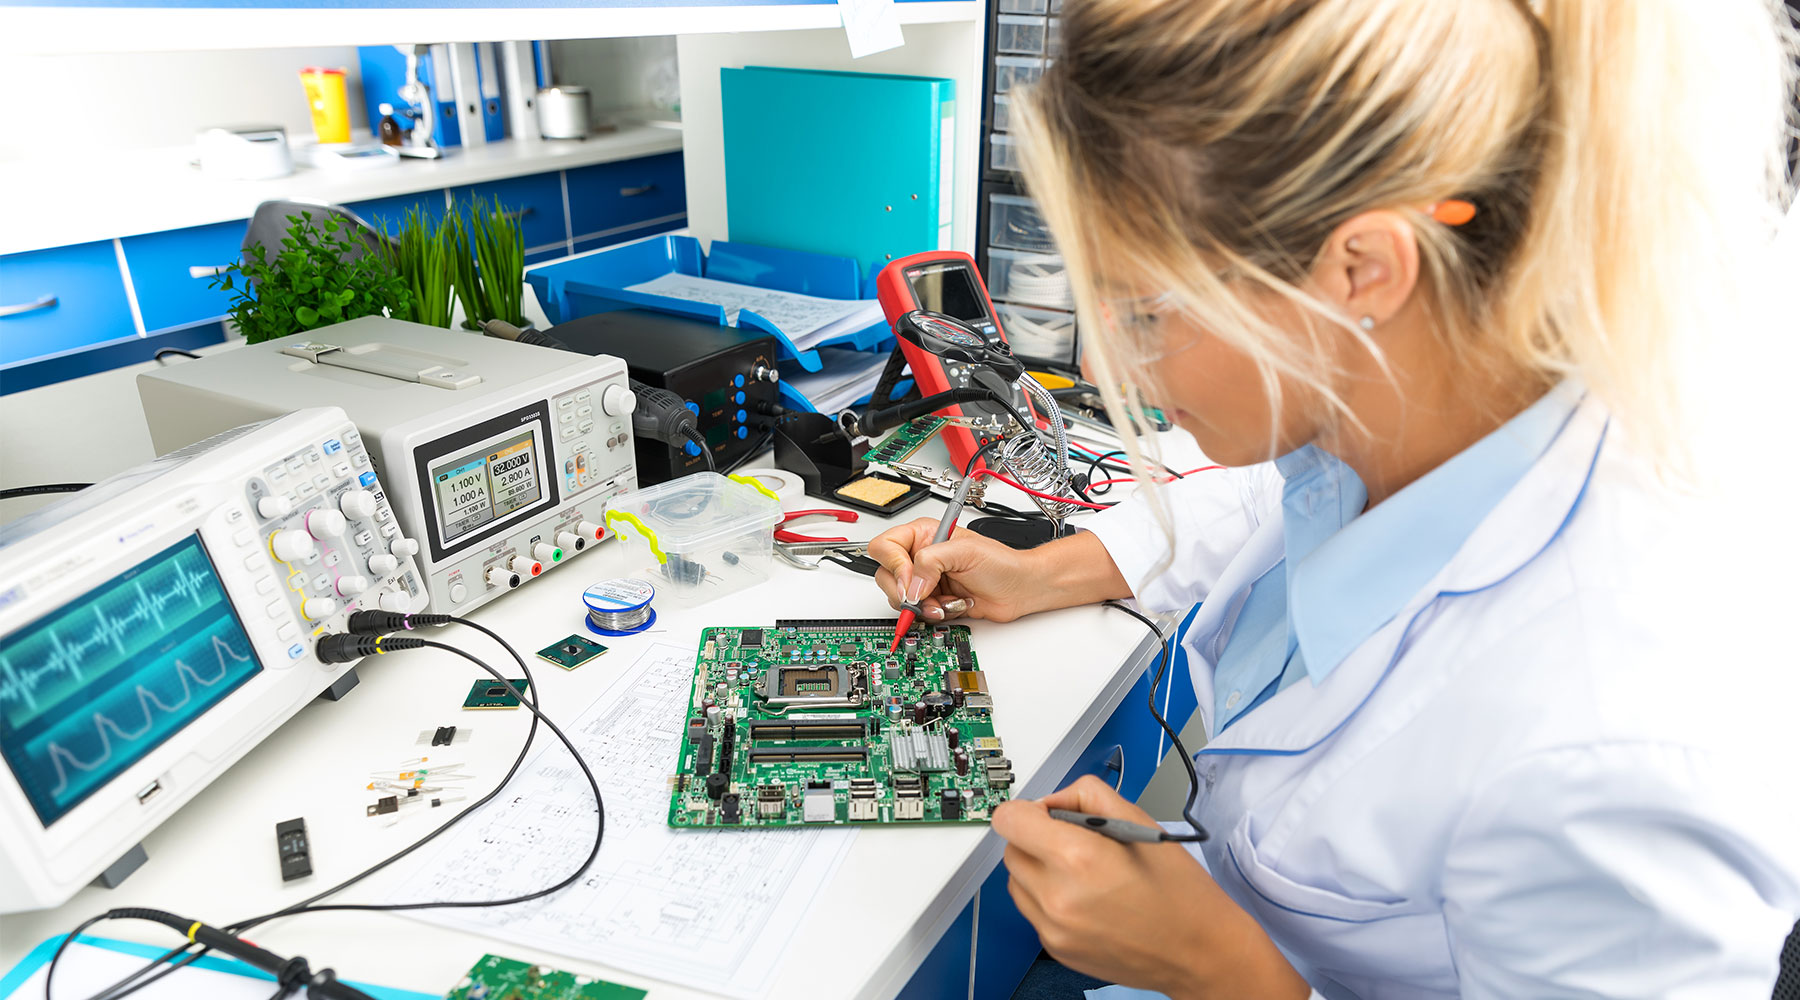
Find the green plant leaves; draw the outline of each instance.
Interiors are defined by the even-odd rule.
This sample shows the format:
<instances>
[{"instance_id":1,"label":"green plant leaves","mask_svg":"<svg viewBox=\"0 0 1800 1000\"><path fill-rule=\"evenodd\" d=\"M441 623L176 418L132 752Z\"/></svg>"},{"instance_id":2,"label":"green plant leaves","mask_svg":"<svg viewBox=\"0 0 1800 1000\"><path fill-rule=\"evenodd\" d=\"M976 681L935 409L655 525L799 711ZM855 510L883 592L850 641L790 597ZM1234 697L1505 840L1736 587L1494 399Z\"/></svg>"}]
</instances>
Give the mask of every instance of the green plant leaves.
<instances>
[{"instance_id":1,"label":"green plant leaves","mask_svg":"<svg viewBox=\"0 0 1800 1000\"><path fill-rule=\"evenodd\" d=\"M258 245L246 249L241 260L213 278L212 286L234 293L228 315L249 343L257 343L315 327L369 315L406 316L414 295L384 252L373 252L357 228L333 213L315 227L311 211L290 217L288 232L271 260L268 248Z\"/></svg>"}]
</instances>

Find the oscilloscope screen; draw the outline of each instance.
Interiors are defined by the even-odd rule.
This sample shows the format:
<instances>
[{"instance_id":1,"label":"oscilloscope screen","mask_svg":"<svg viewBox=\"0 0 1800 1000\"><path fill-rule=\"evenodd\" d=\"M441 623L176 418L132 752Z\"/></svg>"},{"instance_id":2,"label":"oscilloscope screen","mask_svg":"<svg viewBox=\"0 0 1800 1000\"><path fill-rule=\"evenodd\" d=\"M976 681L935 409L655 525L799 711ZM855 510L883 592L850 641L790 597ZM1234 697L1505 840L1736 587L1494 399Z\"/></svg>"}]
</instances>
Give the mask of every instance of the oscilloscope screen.
<instances>
[{"instance_id":1,"label":"oscilloscope screen","mask_svg":"<svg viewBox=\"0 0 1800 1000\"><path fill-rule=\"evenodd\" d=\"M49 826L261 671L262 666L197 534L189 536L0 641L0 752L45 827Z\"/></svg>"}]
</instances>

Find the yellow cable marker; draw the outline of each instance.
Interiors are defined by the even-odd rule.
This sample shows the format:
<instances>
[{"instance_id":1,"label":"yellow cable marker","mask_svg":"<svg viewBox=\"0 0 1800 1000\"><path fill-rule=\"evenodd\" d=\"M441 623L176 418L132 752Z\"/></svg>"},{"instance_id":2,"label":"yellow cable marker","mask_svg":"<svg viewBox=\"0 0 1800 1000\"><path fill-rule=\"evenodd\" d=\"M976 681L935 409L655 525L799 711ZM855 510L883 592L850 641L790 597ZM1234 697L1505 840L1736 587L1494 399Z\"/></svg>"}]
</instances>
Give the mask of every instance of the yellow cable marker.
<instances>
[{"instance_id":1,"label":"yellow cable marker","mask_svg":"<svg viewBox=\"0 0 1800 1000\"><path fill-rule=\"evenodd\" d=\"M187 939L191 942L195 941L195 937L198 928L202 926L202 921L196 920L190 927L187 932Z\"/></svg>"}]
</instances>

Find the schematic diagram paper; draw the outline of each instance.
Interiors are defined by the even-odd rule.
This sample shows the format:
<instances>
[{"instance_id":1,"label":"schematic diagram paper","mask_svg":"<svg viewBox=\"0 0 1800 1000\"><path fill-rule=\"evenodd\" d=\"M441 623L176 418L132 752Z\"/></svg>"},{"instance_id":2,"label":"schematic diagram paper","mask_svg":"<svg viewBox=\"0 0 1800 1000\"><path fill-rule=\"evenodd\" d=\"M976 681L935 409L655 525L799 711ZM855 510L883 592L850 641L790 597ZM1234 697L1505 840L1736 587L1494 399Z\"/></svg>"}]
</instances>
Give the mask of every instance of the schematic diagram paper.
<instances>
[{"instance_id":1,"label":"schematic diagram paper","mask_svg":"<svg viewBox=\"0 0 1800 1000\"><path fill-rule=\"evenodd\" d=\"M555 896L509 907L415 911L416 918L564 954L734 997L766 996L779 958L816 897L839 866L854 836L853 829L708 831L671 829L667 822L670 774L674 773L696 650L659 642L650 646L566 731L593 769L605 799L605 836L599 857L582 881ZM525 765L506 794L420 852L425 856L385 884L389 901L483 899L532 890L564 877L592 846L594 816L590 791L566 750L554 742Z\"/></svg>"}]
</instances>

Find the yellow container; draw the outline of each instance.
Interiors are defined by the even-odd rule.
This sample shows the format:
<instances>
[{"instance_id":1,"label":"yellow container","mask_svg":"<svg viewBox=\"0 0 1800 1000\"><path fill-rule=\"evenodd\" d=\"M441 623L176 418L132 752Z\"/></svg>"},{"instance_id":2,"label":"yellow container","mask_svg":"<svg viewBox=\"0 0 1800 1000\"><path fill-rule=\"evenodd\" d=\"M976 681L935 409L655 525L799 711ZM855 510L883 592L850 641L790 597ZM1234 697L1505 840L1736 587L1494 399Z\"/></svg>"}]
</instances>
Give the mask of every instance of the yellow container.
<instances>
[{"instance_id":1,"label":"yellow container","mask_svg":"<svg viewBox=\"0 0 1800 1000\"><path fill-rule=\"evenodd\" d=\"M305 91L317 139L321 144L346 143L350 142L350 125L347 100L345 70L341 68L306 67L300 74Z\"/></svg>"}]
</instances>

